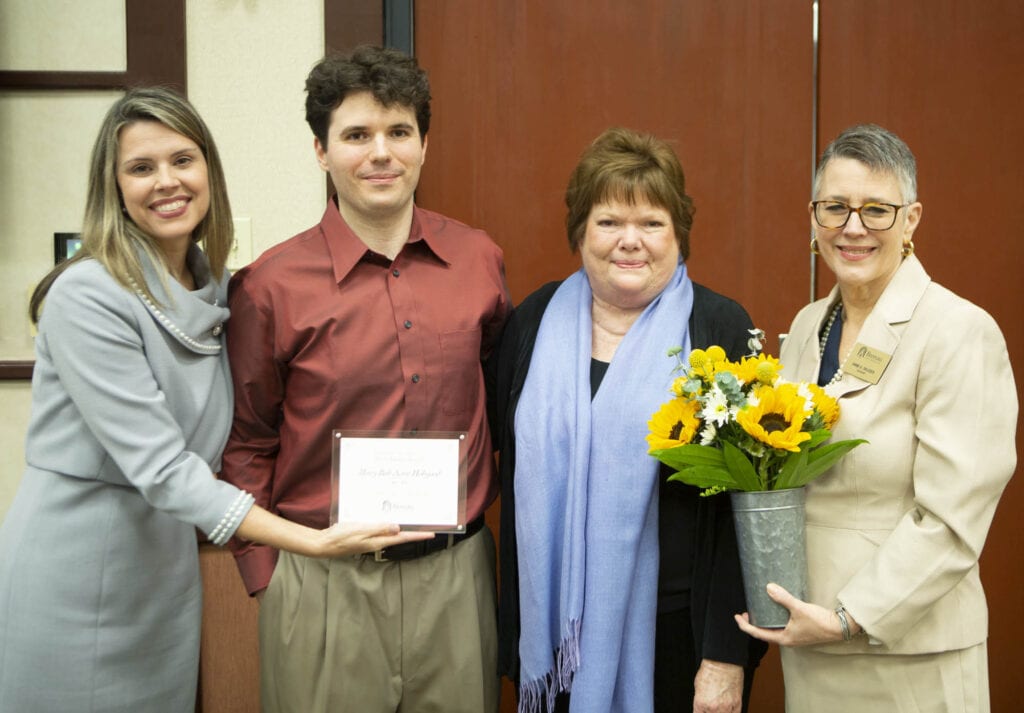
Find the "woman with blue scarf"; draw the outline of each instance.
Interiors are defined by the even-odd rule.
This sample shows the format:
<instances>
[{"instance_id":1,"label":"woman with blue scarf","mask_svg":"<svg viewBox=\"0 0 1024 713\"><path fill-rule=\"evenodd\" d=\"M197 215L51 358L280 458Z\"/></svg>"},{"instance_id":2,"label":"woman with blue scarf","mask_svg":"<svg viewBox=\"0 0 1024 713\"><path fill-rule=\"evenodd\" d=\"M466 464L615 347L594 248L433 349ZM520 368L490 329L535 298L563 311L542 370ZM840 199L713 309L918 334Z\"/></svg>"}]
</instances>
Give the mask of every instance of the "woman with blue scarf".
<instances>
[{"instance_id":1,"label":"woman with blue scarf","mask_svg":"<svg viewBox=\"0 0 1024 713\"><path fill-rule=\"evenodd\" d=\"M666 481L667 474L646 452L646 422L667 396L673 376L666 349L722 345L733 359L743 355L752 321L740 305L689 280L685 263L693 211L678 158L663 140L624 129L609 129L585 151L570 180L566 195L569 245L582 256L582 268L566 280L546 285L525 299L510 319L493 367L493 434L502 458L500 650L500 670L518 684L520 713L554 712L740 711L749 696L752 674L765 646L737 632L731 615L745 609L731 513L727 497L699 498L697 489Z\"/></svg>"}]
</instances>

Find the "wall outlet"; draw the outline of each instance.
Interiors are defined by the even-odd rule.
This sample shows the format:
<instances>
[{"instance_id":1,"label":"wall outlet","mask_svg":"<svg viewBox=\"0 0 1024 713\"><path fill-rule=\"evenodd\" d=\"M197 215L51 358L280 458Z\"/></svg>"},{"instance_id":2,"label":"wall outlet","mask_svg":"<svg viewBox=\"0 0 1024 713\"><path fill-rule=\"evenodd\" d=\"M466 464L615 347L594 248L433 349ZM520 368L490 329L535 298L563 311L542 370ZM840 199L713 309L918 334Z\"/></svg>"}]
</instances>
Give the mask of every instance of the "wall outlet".
<instances>
[{"instance_id":1,"label":"wall outlet","mask_svg":"<svg viewBox=\"0 0 1024 713\"><path fill-rule=\"evenodd\" d=\"M234 218L234 240L228 256L227 267L233 272L249 264L253 259L253 251L251 225L251 218Z\"/></svg>"}]
</instances>

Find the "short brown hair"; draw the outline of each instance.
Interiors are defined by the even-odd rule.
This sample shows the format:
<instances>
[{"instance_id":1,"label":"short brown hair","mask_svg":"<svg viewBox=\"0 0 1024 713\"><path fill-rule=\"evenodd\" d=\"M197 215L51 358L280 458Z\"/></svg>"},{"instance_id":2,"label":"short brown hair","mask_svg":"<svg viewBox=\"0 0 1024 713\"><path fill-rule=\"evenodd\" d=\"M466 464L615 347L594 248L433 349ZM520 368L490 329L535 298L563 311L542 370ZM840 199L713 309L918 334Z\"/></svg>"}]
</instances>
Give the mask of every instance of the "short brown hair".
<instances>
[{"instance_id":1,"label":"short brown hair","mask_svg":"<svg viewBox=\"0 0 1024 713\"><path fill-rule=\"evenodd\" d=\"M584 152L570 178L565 198L567 208L566 225L570 248L576 253L583 239L587 220L593 206L611 199L622 200L630 204L643 199L667 211L671 217L681 257L685 262L689 254L689 235L695 211L692 200L686 193L684 172L676 154L666 142L652 135L623 128L610 128L597 137Z\"/></svg>"}]
</instances>

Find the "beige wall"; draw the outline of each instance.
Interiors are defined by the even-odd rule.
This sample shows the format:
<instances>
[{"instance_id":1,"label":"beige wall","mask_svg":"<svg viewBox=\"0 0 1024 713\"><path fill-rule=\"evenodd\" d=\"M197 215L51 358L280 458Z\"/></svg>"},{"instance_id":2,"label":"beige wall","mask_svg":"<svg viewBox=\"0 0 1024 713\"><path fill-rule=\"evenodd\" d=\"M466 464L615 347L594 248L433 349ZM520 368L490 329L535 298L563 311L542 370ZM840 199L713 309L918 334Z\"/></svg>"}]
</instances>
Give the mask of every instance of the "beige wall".
<instances>
[{"instance_id":1,"label":"beige wall","mask_svg":"<svg viewBox=\"0 0 1024 713\"><path fill-rule=\"evenodd\" d=\"M33 341L27 311L29 292L53 264L52 233L57 232L78 232L84 205L90 145L101 122L102 114L118 94L114 92L61 91L57 92L0 92L0 176L0 248L3 256L0 268L0 358L20 360L33 358Z\"/></svg>"},{"instance_id":2,"label":"beige wall","mask_svg":"<svg viewBox=\"0 0 1024 713\"><path fill-rule=\"evenodd\" d=\"M122 71L126 69L125 5L123 0L90 0L84 3L79 0L3 0L0 4L0 30L3 40L0 44L0 68L7 70L73 71L83 69L81 58L88 58L88 69L96 71Z\"/></svg>"},{"instance_id":3,"label":"beige wall","mask_svg":"<svg viewBox=\"0 0 1024 713\"><path fill-rule=\"evenodd\" d=\"M254 255L317 222L324 210L324 177L315 160L312 135L304 120L304 79L311 66L323 53L323 0L293 0L287 3L217 2L194 0L187 3L187 67L190 98L210 127L223 159L235 219L250 219Z\"/></svg>"},{"instance_id":4,"label":"beige wall","mask_svg":"<svg viewBox=\"0 0 1024 713\"><path fill-rule=\"evenodd\" d=\"M186 2L188 94L214 133L225 167L233 211L239 222L242 242L251 234L251 248L244 247L240 262L316 222L324 208L324 178L314 159L311 134L303 119L303 80L310 67L323 52L323 0L293 0L287 3L262 3L219 0ZM32 340L25 315L28 291L52 264L52 232L78 231L83 210L88 154L104 111L118 94L112 92L0 92L0 234L0 359L32 359ZM57 45L61 30L51 23L62 14L46 10L62 0L0 2L0 48L0 69L52 69L67 61L67 50L48 56L38 48ZM24 464L23 443L28 418L30 391L28 383L0 382L0 520L10 505ZM88 24L125 26L123 4L104 0ZM110 46L103 31L77 37L74 52L93 57L89 42ZM31 47L35 56L7 56L18 46ZM118 64L105 50L104 64ZM13 12L18 22L2 21ZM25 33L37 33L29 42Z\"/></svg>"},{"instance_id":5,"label":"beige wall","mask_svg":"<svg viewBox=\"0 0 1024 713\"><path fill-rule=\"evenodd\" d=\"M17 382L0 382L0 453L4 454L0 462L0 520L1 522L14 496L24 462L24 434L29 410L30 390L28 384Z\"/></svg>"}]
</instances>

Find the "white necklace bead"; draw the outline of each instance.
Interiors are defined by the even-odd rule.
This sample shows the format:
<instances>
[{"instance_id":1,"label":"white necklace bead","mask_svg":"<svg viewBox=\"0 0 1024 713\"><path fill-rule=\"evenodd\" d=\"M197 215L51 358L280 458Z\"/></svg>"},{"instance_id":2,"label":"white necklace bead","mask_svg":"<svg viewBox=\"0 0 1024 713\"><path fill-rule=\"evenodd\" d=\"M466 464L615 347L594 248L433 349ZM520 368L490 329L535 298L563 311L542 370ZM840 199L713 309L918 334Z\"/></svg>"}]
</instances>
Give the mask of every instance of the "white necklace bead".
<instances>
[{"instance_id":1,"label":"white necklace bead","mask_svg":"<svg viewBox=\"0 0 1024 713\"><path fill-rule=\"evenodd\" d=\"M842 302L837 302L836 306L832 310L823 332L819 340L819 362L823 358L827 342L834 324L840 313L842 308ZM823 388L827 388L841 381L845 364L849 356L849 351L838 366L837 370Z\"/></svg>"},{"instance_id":2,"label":"white necklace bead","mask_svg":"<svg viewBox=\"0 0 1024 713\"><path fill-rule=\"evenodd\" d=\"M171 332L182 341L198 351L210 354L219 353L222 348L220 344L209 345L198 341L187 334L170 319L145 293L140 290L134 280L129 280L136 294L153 315ZM214 337L219 336L222 326L218 324L211 330Z\"/></svg>"}]
</instances>

